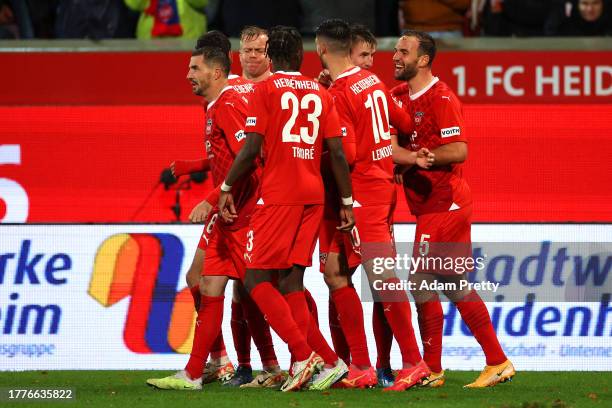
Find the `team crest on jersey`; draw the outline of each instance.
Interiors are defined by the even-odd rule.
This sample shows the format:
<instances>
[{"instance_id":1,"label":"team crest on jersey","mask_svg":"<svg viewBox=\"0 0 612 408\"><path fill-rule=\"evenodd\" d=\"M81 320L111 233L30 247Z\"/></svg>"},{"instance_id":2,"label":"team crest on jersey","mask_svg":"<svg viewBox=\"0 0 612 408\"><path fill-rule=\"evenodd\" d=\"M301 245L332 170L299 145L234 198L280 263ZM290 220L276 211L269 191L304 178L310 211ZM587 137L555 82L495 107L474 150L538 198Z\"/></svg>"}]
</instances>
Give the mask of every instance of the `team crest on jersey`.
<instances>
[{"instance_id":1,"label":"team crest on jersey","mask_svg":"<svg viewBox=\"0 0 612 408\"><path fill-rule=\"evenodd\" d=\"M213 122L211 118L209 118L206 123L206 134L209 135L212 133L212 128Z\"/></svg>"},{"instance_id":2,"label":"team crest on jersey","mask_svg":"<svg viewBox=\"0 0 612 408\"><path fill-rule=\"evenodd\" d=\"M424 112L417 111L415 114L414 119L415 124L420 124L421 121L423 116L424 116Z\"/></svg>"},{"instance_id":3,"label":"team crest on jersey","mask_svg":"<svg viewBox=\"0 0 612 408\"><path fill-rule=\"evenodd\" d=\"M236 132L235 135L236 140L239 141L243 140L245 138L245 134L243 130L240 130Z\"/></svg>"}]
</instances>

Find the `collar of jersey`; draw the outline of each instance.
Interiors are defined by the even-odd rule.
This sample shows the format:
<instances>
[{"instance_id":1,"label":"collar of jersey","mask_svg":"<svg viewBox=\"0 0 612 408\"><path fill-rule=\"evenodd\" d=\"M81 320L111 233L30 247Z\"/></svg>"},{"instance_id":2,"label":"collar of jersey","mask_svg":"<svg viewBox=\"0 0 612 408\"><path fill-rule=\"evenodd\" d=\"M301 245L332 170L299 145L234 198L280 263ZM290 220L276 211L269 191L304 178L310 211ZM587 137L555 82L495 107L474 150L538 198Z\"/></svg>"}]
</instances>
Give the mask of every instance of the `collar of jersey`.
<instances>
[{"instance_id":1,"label":"collar of jersey","mask_svg":"<svg viewBox=\"0 0 612 408\"><path fill-rule=\"evenodd\" d=\"M425 93L439 81L439 78L434 76L430 83L424 88L418 92L410 95L410 100L415 100L421 96Z\"/></svg>"},{"instance_id":2,"label":"collar of jersey","mask_svg":"<svg viewBox=\"0 0 612 408\"><path fill-rule=\"evenodd\" d=\"M228 79L234 79L239 77L238 75L234 74L229 74L228 77Z\"/></svg>"},{"instance_id":3,"label":"collar of jersey","mask_svg":"<svg viewBox=\"0 0 612 408\"><path fill-rule=\"evenodd\" d=\"M209 110L221 96L224 92L233 88L230 86L226 86L226 87L222 89L220 93L216 99L210 102L209 103L207 106L207 110Z\"/></svg>"},{"instance_id":4,"label":"collar of jersey","mask_svg":"<svg viewBox=\"0 0 612 408\"><path fill-rule=\"evenodd\" d=\"M294 72L278 71L273 72L275 73L287 75L294 76L303 75L299 72Z\"/></svg>"},{"instance_id":5,"label":"collar of jersey","mask_svg":"<svg viewBox=\"0 0 612 408\"><path fill-rule=\"evenodd\" d=\"M336 80L340 79L344 77L347 77L356 73L360 71L361 69L360 67L356 66L340 74L336 79Z\"/></svg>"}]
</instances>

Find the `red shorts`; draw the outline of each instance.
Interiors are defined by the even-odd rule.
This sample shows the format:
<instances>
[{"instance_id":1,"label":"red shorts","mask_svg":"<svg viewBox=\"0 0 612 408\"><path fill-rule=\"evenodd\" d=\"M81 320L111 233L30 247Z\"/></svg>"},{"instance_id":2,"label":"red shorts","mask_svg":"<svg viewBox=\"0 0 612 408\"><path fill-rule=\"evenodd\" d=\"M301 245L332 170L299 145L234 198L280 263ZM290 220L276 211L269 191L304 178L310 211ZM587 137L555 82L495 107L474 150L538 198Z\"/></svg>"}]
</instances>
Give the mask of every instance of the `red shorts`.
<instances>
[{"instance_id":1,"label":"red shorts","mask_svg":"<svg viewBox=\"0 0 612 408\"><path fill-rule=\"evenodd\" d=\"M198 248L205 252L211 237L215 223L218 217L218 213L214 212L209 215L204 225L203 231L198 244Z\"/></svg>"},{"instance_id":2,"label":"red shorts","mask_svg":"<svg viewBox=\"0 0 612 408\"><path fill-rule=\"evenodd\" d=\"M465 268L460 268L456 273L453 267L441 267L435 263L434 258L446 259L445 258L453 259L455 267L465 260L472 257L471 234L472 204L457 210L445 212L424 214L417 217L413 254L415 258L422 257L431 258L429 265L417 268L417 272L443 274L463 273Z\"/></svg>"},{"instance_id":3,"label":"red shorts","mask_svg":"<svg viewBox=\"0 0 612 408\"><path fill-rule=\"evenodd\" d=\"M311 266L312 262L312 256L316 243L323 213L323 205L269 205L265 204L257 207L253 213L248 233L246 239L246 249L245 256L248 269L287 269L294 265Z\"/></svg>"},{"instance_id":4,"label":"red shorts","mask_svg":"<svg viewBox=\"0 0 612 408\"><path fill-rule=\"evenodd\" d=\"M324 218L322 221L319 236L319 248L320 272L324 272L328 254L331 253L343 253L346 257L349 268L358 267L361 263L361 250L358 244L359 240L359 232L355 226L350 234L339 231L336 228L340 223L338 219L330 218Z\"/></svg>"},{"instance_id":5,"label":"red shorts","mask_svg":"<svg viewBox=\"0 0 612 408\"><path fill-rule=\"evenodd\" d=\"M216 223L206 249L204 265L202 276L227 276L233 279L239 279L243 280L246 272L244 249L246 244L246 240L248 227L237 229L230 229L222 227Z\"/></svg>"},{"instance_id":6,"label":"red shorts","mask_svg":"<svg viewBox=\"0 0 612 408\"><path fill-rule=\"evenodd\" d=\"M393 225L392 221L394 205L390 204L388 205L379 205L365 206L353 208L354 215L358 232L356 244L361 247L361 257L363 262L379 257L396 257L395 244L393 234Z\"/></svg>"}]
</instances>

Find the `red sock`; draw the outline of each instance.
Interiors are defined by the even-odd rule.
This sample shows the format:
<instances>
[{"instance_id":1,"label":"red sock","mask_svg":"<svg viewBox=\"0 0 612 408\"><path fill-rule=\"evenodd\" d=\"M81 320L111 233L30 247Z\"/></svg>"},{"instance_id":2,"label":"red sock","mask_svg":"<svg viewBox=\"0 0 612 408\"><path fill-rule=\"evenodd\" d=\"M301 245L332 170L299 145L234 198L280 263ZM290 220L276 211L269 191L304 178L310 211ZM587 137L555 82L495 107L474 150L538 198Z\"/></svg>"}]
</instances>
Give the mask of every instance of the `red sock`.
<instances>
[{"instance_id":1,"label":"red sock","mask_svg":"<svg viewBox=\"0 0 612 408\"><path fill-rule=\"evenodd\" d=\"M330 296L329 303L329 325L331 334L332 342L335 351L340 358L348 365L350 365L350 350L339 321L337 311L333 300Z\"/></svg>"},{"instance_id":2,"label":"red sock","mask_svg":"<svg viewBox=\"0 0 612 408\"><path fill-rule=\"evenodd\" d=\"M396 290L383 290L380 299L383 299L382 303L385 316L392 330L394 336L398 343L401 352L404 365L414 366L422 360L416 340L412 324L410 303L405 292ZM399 285L399 278L392 278L385 281L385 283L392 283Z\"/></svg>"},{"instance_id":3,"label":"red sock","mask_svg":"<svg viewBox=\"0 0 612 408\"><path fill-rule=\"evenodd\" d=\"M463 320L469 328L481 346L486 357L486 364L490 366L498 365L508 360L499 342L491 321L488 311L484 303L480 297L475 291L472 291L460 301L456 302L455 304L461 315Z\"/></svg>"},{"instance_id":4,"label":"red sock","mask_svg":"<svg viewBox=\"0 0 612 408\"><path fill-rule=\"evenodd\" d=\"M352 363L360 367L371 367L364 326L363 311L361 302L354 287L348 286L335 290L331 294L338 313L338 318L347 342L350 348L350 354L352 359Z\"/></svg>"},{"instance_id":5,"label":"red sock","mask_svg":"<svg viewBox=\"0 0 612 408\"><path fill-rule=\"evenodd\" d=\"M250 294L270 325L286 344L287 343L291 353L300 361L308 359L312 351L301 331L292 317L291 309L281 294L268 282L257 284Z\"/></svg>"},{"instance_id":6,"label":"red sock","mask_svg":"<svg viewBox=\"0 0 612 408\"><path fill-rule=\"evenodd\" d=\"M310 292L305 287L304 292L305 298L310 312L313 316L315 322L317 326L319 326L318 313L318 311L316 303Z\"/></svg>"},{"instance_id":7,"label":"red sock","mask_svg":"<svg viewBox=\"0 0 612 408\"><path fill-rule=\"evenodd\" d=\"M393 338L393 333L386 319L382 303L378 302L373 303L372 325L377 351L377 357L376 368L390 368L390 355Z\"/></svg>"},{"instance_id":8,"label":"red sock","mask_svg":"<svg viewBox=\"0 0 612 408\"><path fill-rule=\"evenodd\" d=\"M303 291L297 291L284 295L291 309L295 321L300 328L305 336L310 347L318 354L322 357L326 364L333 364L337 361L338 357L329 346L322 335L315 321L308 308L305 296Z\"/></svg>"},{"instance_id":9,"label":"red sock","mask_svg":"<svg viewBox=\"0 0 612 408\"><path fill-rule=\"evenodd\" d=\"M310 314L311 321L310 321L308 337L308 343L312 348L324 361L327 364L333 365L338 361L339 357L329 345L322 334L313 316Z\"/></svg>"},{"instance_id":10,"label":"red sock","mask_svg":"<svg viewBox=\"0 0 612 408\"><path fill-rule=\"evenodd\" d=\"M195 332L192 349L189 360L185 368L189 375L193 379L200 378L203 372L205 361L209 354L212 345L219 334L223 316L224 296L215 297L201 296L201 304L196 323Z\"/></svg>"},{"instance_id":11,"label":"red sock","mask_svg":"<svg viewBox=\"0 0 612 408\"><path fill-rule=\"evenodd\" d=\"M418 316L418 321L423 348L424 352L423 357L428 366L432 371L437 373L442 371L441 361L442 349L443 327L444 317L441 303L437 294L423 303L416 305Z\"/></svg>"},{"instance_id":12,"label":"red sock","mask_svg":"<svg viewBox=\"0 0 612 408\"><path fill-rule=\"evenodd\" d=\"M239 366L250 366L251 335L248 325L243 313L243 309L241 303L232 301L231 312L231 326L233 341L237 356Z\"/></svg>"},{"instance_id":13,"label":"red sock","mask_svg":"<svg viewBox=\"0 0 612 408\"><path fill-rule=\"evenodd\" d=\"M241 299L241 303L244 315L248 323L253 340L258 350L264 368L271 367L278 365L277 358L274 349L273 341L270 330L270 326L257 306L250 296L244 294Z\"/></svg>"},{"instance_id":14,"label":"red sock","mask_svg":"<svg viewBox=\"0 0 612 408\"><path fill-rule=\"evenodd\" d=\"M225 347L223 335L222 330L220 330L218 335L210 349L210 357L213 359L219 359L228 355Z\"/></svg>"},{"instance_id":15,"label":"red sock","mask_svg":"<svg viewBox=\"0 0 612 408\"><path fill-rule=\"evenodd\" d=\"M193 287L190 287L190 292L193 298L196 313L199 311L201 295L199 289L199 285L197 285Z\"/></svg>"}]
</instances>

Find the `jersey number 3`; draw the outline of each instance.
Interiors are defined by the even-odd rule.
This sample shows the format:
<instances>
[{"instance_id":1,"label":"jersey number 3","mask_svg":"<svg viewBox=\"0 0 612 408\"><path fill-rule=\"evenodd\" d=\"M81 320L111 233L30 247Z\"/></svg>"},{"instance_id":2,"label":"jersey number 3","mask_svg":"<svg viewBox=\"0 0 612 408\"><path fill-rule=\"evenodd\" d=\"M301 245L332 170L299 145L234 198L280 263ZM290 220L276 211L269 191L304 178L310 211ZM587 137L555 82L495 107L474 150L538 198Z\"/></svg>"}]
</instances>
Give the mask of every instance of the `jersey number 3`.
<instances>
[{"instance_id":1,"label":"jersey number 3","mask_svg":"<svg viewBox=\"0 0 612 408\"><path fill-rule=\"evenodd\" d=\"M301 100L292 92L285 92L281 97L281 106L283 110L291 109L291 115L282 130L282 142L300 142L300 140L308 144L314 144L317 138L319 129L319 121L318 119L322 112L322 102L318 95L310 93L303 96ZM312 125L312 133L309 132L309 126L303 126L299 127L299 134L293 132L300 109L302 111L310 111L307 114L307 119Z\"/></svg>"}]
</instances>

